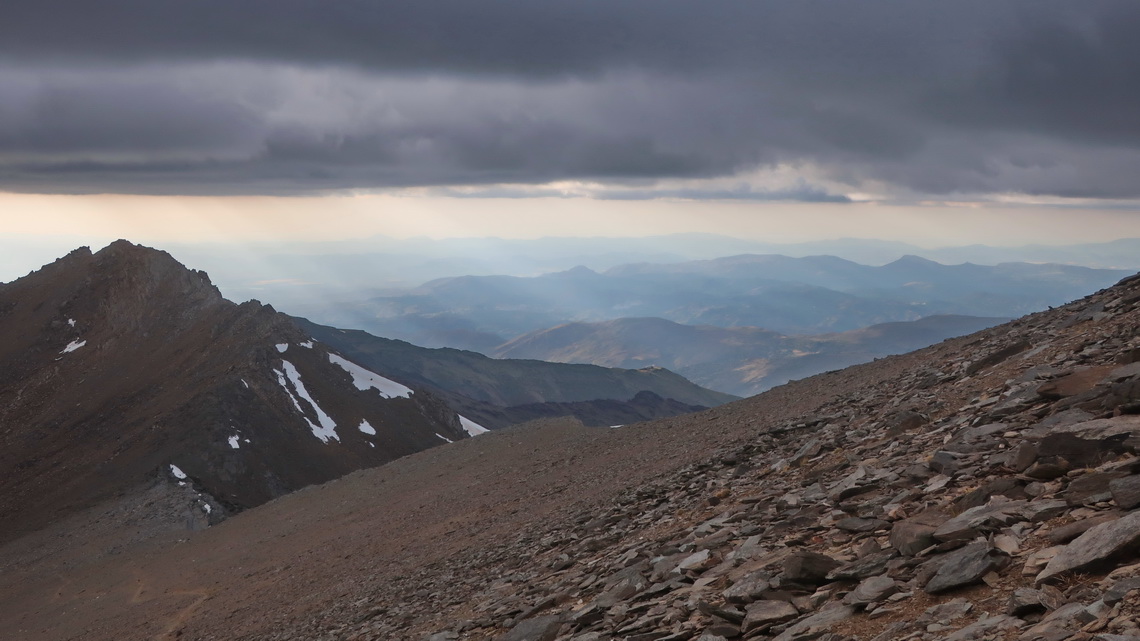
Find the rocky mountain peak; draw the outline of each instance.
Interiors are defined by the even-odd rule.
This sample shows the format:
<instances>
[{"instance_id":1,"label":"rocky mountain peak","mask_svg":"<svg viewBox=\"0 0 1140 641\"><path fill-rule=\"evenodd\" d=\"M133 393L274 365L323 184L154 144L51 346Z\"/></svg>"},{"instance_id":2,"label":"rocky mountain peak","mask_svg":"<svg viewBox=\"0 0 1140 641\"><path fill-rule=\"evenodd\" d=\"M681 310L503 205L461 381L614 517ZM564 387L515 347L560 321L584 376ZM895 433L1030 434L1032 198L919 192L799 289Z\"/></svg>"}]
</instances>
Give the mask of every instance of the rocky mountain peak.
<instances>
[{"instance_id":1,"label":"rocky mountain peak","mask_svg":"<svg viewBox=\"0 0 1140 641\"><path fill-rule=\"evenodd\" d=\"M83 248L19 280L0 286L0 457L0 469L11 470L0 479L0 515L21 514L0 531L1 537L155 478L168 478L176 467L215 506L207 513L213 521L292 490L468 435L457 415L436 397L373 374L314 341L289 318L254 300L238 305L224 299L205 273L186 268L165 252L119 240L95 253Z\"/></svg>"}]
</instances>

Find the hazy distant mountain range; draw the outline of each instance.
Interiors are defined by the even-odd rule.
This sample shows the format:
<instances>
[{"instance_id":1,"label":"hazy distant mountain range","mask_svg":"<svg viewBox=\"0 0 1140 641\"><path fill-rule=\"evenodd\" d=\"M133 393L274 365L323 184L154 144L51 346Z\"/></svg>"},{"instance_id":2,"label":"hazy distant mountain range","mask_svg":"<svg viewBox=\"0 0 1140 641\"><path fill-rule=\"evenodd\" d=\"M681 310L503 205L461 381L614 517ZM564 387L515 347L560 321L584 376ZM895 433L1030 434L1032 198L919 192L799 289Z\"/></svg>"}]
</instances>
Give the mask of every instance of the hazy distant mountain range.
<instances>
[{"instance_id":1,"label":"hazy distant mountain range","mask_svg":"<svg viewBox=\"0 0 1140 641\"><path fill-rule=\"evenodd\" d=\"M376 335L402 339L423 346L449 346L485 352L526 333L576 321L601 321L632 317L657 317L683 324L762 328L784 334L813 334L851 330L873 325L947 314L992 317L1012 317L1069 301L1115 282L1130 272L1048 264L944 265L916 257L905 257L882 267L868 266L829 256L799 258L771 255L743 255L713 260L666 264L630 264L599 272L583 267L535 277L493 276L463 276L432 281L420 286L352 302L324 303L311 309L311 319L327 324L363 329Z\"/></svg>"},{"instance_id":2,"label":"hazy distant mountain range","mask_svg":"<svg viewBox=\"0 0 1140 641\"><path fill-rule=\"evenodd\" d=\"M632 368L659 366L673 370L703 386L737 395L751 395L791 380L914 349L988 327L1012 317L1064 303L1118 281L1130 272L1053 264L945 265L911 255L882 266L868 266L832 256L795 257L748 254L709 260L618 265L601 273L582 266L534 277L472 275L442 279L363 300L315 305L310 313L323 324L364 329L367 333L430 347L453 347L495 356Z\"/></svg>"},{"instance_id":3,"label":"hazy distant mountain range","mask_svg":"<svg viewBox=\"0 0 1140 641\"><path fill-rule=\"evenodd\" d=\"M975 332L1004 322L1009 319L943 315L909 322L887 323L845 332L810 336L788 336L755 327L730 328L684 325L658 318L627 318L596 323L572 323L523 335L498 347L492 355L502 358L527 358L566 363L589 363L611 367L632 368L656 365L670 369L703 386L742 396L750 396L792 380L869 361L879 357L909 352L950 338Z\"/></svg>"}]
</instances>

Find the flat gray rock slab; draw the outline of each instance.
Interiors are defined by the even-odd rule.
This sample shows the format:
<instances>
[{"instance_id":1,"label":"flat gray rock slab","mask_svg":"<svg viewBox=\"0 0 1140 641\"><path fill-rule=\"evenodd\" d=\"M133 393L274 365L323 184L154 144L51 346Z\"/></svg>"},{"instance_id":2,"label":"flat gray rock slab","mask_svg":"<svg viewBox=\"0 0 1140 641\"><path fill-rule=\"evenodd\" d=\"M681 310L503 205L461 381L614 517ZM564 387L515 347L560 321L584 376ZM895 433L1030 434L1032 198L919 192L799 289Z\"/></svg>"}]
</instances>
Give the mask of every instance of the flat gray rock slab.
<instances>
[{"instance_id":1,"label":"flat gray rock slab","mask_svg":"<svg viewBox=\"0 0 1140 641\"><path fill-rule=\"evenodd\" d=\"M1024 520L1023 508L1027 505L1026 501L1017 500L990 504L969 509L944 523L933 532L934 539L941 541L956 541L974 539L978 534Z\"/></svg>"},{"instance_id":2,"label":"flat gray rock slab","mask_svg":"<svg viewBox=\"0 0 1140 641\"><path fill-rule=\"evenodd\" d=\"M1113 499L1119 507L1126 510L1130 510L1140 506L1140 475L1132 475L1112 480L1109 484L1109 489Z\"/></svg>"},{"instance_id":3,"label":"flat gray rock slab","mask_svg":"<svg viewBox=\"0 0 1140 641\"><path fill-rule=\"evenodd\" d=\"M978 582L988 573L1001 567L1007 559L1005 555L985 541L978 541L946 554L939 569L923 589L928 593L933 594Z\"/></svg>"},{"instance_id":4,"label":"flat gray rock slab","mask_svg":"<svg viewBox=\"0 0 1140 641\"><path fill-rule=\"evenodd\" d=\"M789 603L784 601L759 601L749 605L741 629L746 634L756 629L763 629L780 622L791 620L799 616L799 611Z\"/></svg>"},{"instance_id":5,"label":"flat gray rock slab","mask_svg":"<svg viewBox=\"0 0 1140 641\"><path fill-rule=\"evenodd\" d=\"M556 615L548 615L524 620L515 625L509 632L499 638L499 641L553 641L556 637L562 622L560 617Z\"/></svg>"},{"instance_id":6,"label":"flat gray rock slab","mask_svg":"<svg viewBox=\"0 0 1140 641\"><path fill-rule=\"evenodd\" d=\"M796 641L817 638L837 624L855 615L855 608L843 605L837 605L832 607L828 607L790 626L780 634L773 639L773 641Z\"/></svg>"},{"instance_id":7,"label":"flat gray rock slab","mask_svg":"<svg viewBox=\"0 0 1140 641\"><path fill-rule=\"evenodd\" d=\"M1047 564L1045 568L1036 578L1036 582L1040 584L1065 573L1089 570L1105 564L1116 558L1140 553L1140 511L1135 511L1119 519L1093 527L1067 545Z\"/></svg>"}]
</instances>

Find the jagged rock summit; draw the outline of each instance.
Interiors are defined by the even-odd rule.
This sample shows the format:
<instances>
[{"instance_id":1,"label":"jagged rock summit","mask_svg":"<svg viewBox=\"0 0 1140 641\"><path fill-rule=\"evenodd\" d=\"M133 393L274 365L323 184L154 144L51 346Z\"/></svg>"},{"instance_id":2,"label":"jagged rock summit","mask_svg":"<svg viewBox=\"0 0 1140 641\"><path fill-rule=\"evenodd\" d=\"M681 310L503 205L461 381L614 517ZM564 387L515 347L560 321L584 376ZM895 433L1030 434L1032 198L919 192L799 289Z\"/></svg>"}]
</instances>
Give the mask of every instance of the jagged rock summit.
<instances>
[{"instance_id":1,"label":"jagged rock summit","mask_svg":"<svg viewBox=\"0 0 1140 641\"><path fill-rule=\"evenodd\" d=\"M0 541L133 488L160 481L183 493L193 518L208 523L293 490L468 435L459 418L439 399L367 372L303 334L288 317L254 301L236 305L224 299L204 272L188 270L166 253L120 240L93 254L85 247L16 281L0 285L0 515Z\"/></svg>"}]
</instances>

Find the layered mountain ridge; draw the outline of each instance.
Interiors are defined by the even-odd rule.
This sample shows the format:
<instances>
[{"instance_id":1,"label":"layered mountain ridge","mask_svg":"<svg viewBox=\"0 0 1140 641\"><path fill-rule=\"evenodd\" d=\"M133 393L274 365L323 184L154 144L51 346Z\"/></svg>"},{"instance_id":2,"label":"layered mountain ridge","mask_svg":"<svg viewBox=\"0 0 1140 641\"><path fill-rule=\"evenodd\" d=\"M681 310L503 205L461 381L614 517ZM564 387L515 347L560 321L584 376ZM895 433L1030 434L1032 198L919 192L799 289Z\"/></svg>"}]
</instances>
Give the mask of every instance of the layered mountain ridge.
<instances>
[{"instance_id":1,"label":"layered mountain ridge","mask_svg":"<svg viewBox=\"0 0 1140 641\"><path fill-rule=\"evenodd\" d=\"M790 336L756 327L727 327L683 325L659 318L628 318L590 323L577 322L525 334L497 347L491 354L498 358L530 358L562 363L588 363L610 367L643 367L650 364L666 367L701 385L746 397L793 380L895 354L901 354L1004 322L1009 319L943 315L905 322L886 323L844 332L803 336Z\"/></svg>"},{"instance_id":2,"label":"layered mountain ridge","mask_svg":"<svg viewBox=\"0 0 1140 641\"><path fill-rule=\"evenodd\" d=\"M403 341L377 337L359 330L345 330L319 325L303 319L294 319L307 333L379 373L432 391L448 400L456 410L489 427L501 427L539 418L570 415L592 426L611 425L665 417L724 404L738 397L698 386L670 370L655 366L625 367L601 367L597 365L553 363L530 359L493 359L475 352L445 348L422 348Z\"/></svg>"},{"instance_id":3,"label":"layered mountain ridge","mask_svg":"<svg viewBox=\"0 0 1140 641\"><path fill-rule=\"evenodd\" d=\"M0 286L0 422L4 427L0 457L0 513L5 514L5 536L118 494L156 474L169 474L202 490L205 516L216 522L224 514L257 505L282 494L469 434L445 402L425 392L406 393L360 385L360 374L324 346L312 342L285 316L254 301L237 305L223 299L204 273L185 269L165 253L119 241L94 254L84 247L22 279Z\"/></svg>"}]
</instances>

